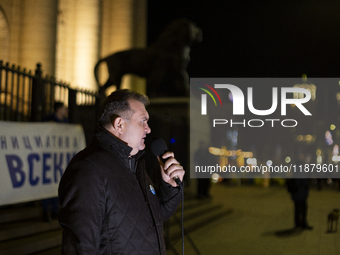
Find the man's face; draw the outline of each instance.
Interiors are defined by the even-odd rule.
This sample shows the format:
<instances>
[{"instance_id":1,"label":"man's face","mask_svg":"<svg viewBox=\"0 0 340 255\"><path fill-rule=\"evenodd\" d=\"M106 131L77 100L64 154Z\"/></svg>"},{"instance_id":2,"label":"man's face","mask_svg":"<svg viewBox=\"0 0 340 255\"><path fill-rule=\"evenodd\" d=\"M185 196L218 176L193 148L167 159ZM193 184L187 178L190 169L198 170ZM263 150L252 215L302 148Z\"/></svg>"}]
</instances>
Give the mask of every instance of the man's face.
<instances>
[{"instance_id":1,"label":"man's face","mask_svg":"<svg viewBox=\"0 0 340 255\"><path fill-rule=\"evenodd\" d=\"M132 113L128 120L124 119L125 123L125 127L122 132L121 139L126 142L129 146L133 148L131 152L131 156L137 154L139 150L143 150L145 147L144 143L146 135L150 133L151 131L150 127L149 127L147 122L149 118L149 115L145 108L144 104L138 101L134 100L129 100L130 109L132 110Z\"/></svg>"}]
</instances>

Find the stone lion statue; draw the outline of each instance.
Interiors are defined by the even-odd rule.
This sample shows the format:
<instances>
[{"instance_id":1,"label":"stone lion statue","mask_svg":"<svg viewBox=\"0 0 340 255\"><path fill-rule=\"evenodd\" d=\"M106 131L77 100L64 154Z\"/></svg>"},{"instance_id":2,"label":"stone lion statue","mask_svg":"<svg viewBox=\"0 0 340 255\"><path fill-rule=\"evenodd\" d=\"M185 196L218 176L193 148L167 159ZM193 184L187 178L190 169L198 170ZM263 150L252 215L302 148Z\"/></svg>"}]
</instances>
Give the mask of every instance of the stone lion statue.
<instances>
[{"instance_id":1,"label":"stone lion statue","mask_svg":"<svg viewBox=\"0 0 340 255\"><path fill-rule=\"evenodd\" d=\"M122 78L124 74L134 74L146 78L147 84L147 94L149 97L164 96L189 96L189 78L186 69L190 59L190 47L193 43L202 41L202 32L200 28L195 25L195 23L187 19L178 19L169 24L150 47L144 48L134 49L118 52L99 60L94 69L96 81L99 87L99 93L103 94L108 87L115 85L119 90ZM98 66L105 61L108 69L109 77L105 84L100 85L98 81Z\"/></svg>"}]
</instances>

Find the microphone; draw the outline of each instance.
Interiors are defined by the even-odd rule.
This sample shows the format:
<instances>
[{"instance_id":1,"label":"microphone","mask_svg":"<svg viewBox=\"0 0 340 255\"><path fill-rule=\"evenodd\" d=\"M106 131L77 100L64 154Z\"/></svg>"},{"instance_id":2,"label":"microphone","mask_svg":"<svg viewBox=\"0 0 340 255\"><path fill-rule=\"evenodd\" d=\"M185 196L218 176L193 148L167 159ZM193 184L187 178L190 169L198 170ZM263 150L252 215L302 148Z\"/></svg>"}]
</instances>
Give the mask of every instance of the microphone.
<instances>
[{"instance_id":1,"label":"microphone","mask_svg":"<svg viewBox=\"0 0 340 255\"><path fill-rule=\"evenodd\" d=\"M166 144L164 140L161 138L156 138L150 143L152 153L156 156L159 156L161 160L162 160L164 164L166 160L161 157L164 153L166 153L168 149ZM184 225L183 221L184 203L184 193L182 184L180 180L176 175L173 179L179 187L182 192L181 212L181 222L182 242L182 254L184 254Z\"/></svg>"},{"instance_id":2,"label":"microphone","mask_svg":"<svg viewBox=\"0 0 340 255\"><path fill-rule=\"evenodd\" d=\"M163 162L164 164L166 161L166 159L164 159L163 160L162 155L167 152L168 148L165 142L162 138L156 138L150 143L152 153L156 156L159 156L160 158ZM172 178L176 183L177 185L181 186L181 182L179 178L176 176Z\"/></svg>"}]
</instances>

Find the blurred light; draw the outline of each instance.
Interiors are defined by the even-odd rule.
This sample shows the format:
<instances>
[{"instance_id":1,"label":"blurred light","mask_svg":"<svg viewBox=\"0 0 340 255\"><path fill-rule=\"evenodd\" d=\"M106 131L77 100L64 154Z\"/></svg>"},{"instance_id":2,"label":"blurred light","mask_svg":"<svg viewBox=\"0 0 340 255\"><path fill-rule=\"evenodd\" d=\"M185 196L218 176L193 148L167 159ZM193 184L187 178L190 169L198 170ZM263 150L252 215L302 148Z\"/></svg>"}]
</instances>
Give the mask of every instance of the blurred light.
<instances>
[{"instance_id":1,"label":"blurred light","mask_svg":"<svg viewBox=\"0 0 340 255\"><path fill-rule=\"evenodd\" d=\"M294 87L303 88L308 90L311 94L311 99L313 102L316 98L316 91L317 87L313 84L308 82L307 80L307 76L308 75L304 74L302 76L302 84L298 84L294 85ZM294 92L293 94L293 98L297 99L301 99L305 97L304 93L300 93Z\"/></svg>"},{"instance_id":2,"label":"blurred light","mask_svg":"<svg viewBox=\"0 0 340 255\"><path fill-rule=\"evenodd\" d=\"M266 163L267 166L271 166L273 164L272 160L268 160Z\"/></svg>"},{"instance_id":3,"label":"blurred light","mask_svg":"<svg viewBox=\"0 0 340 255\"><path fill-rule=\"evenodd\" d=\"M325 134L325 138L327 145L329 145L333 144L332 135L330 132L331 131L326 131Z\"/></svg>"},{"instance_id":4,"label":"blurred light","mask_svg":"<svg viewBox=\"0 0 340 255\"><path fill-rule=\"evenodd\" d=\"M331 133L329 132L331 131L326 131L325 136L326 139L331 139L332 137Z\"/></svg>"},{"instance_id":5,"label":"blurred light","mask_svg":"<svg viewBox=\"0 0 340 255\"><path fill-rule=\"evenodd\" d=\"M330 127L331 130L335 130L336 126L333 124L331 124Z\"/></svg>"},{"instance_id":6,"label":"blurred light","mask_svg":"<svg viewBox=\"0 0 340 255\"><path fill-rule=\"evenodd\" d=\"M320 155L318 155L316 160L317 164L322 164L322 156Z\"/></svg>"},{"instance_id":7,"label":"blurred light","mask_svg":"<svg viewBox=\"0 0 340 255\"><path fill-rule=\"evenodd\" d=\"M320 149L317 149L316 154L318 156L322 154L320 153L322 153Z\"/></svg>"},{"instance_id":8,"label":"blurred light","mask_svg":"<svg viewBox=\"0 0 340 255\"><path fill-rule=\"evenodd\" d=\"M213 173L215 174L212 174L212 181L213 183L217 183L220 177L217 173Z\"/></svg>"},{"instance_id":9,"label":"blurred light","mask_svg":"<svg viewBox=\"0 0 340 255\"><path fill-rule=\"evenodd\" d=\"M307 80L307 75L306 74L302 74L302 78L303 82L306 82Z\"/></svg>"},{"instance_id":10,"label":"blurred light","mask_svg":"<svg viewBox=\"0 0 340 255\"><path fill-rule=\"evenodd\" d=\"M230 101L233 102L233 96L231 92L230 92L228 96Z\"/></svg>"},{"instance_id":11,"label":"blurred light","mask_svg":"<svg viewBox=\"0 0 340 255\"><path fill-rule=\"evenodd\" d=\"M315 153L316 156L320 156L322 152L321 151L320 149L317 149Z\"/></svg>"},{"instance_id":12,"label":"blurred light","mask_svg":"<svg viewBox=\"0 0 340 255\"><path fill-rule=\"evenodd\" d=\"M227 150L225 146L222 146L221 150L220 148L213 147L209 147L209 153L213 154L214 155L221 156L225 156L229 157L234 156L240 156L246 158L251 158L253 157L253 153L251 152L242 151L241 149L235 150Z\"/></svg>"},{"instance_id":13,"label":"blurred light","mask_svg":"<svg viewBox=\"0 0 340 255\"><path fill-rule=\"evenodd\" d=\"M336 156L332 156L332 161L335 162L339 162L340 160L340 156L338 156L334 155Z\"/></svg>"},{"instance_id":14,"label":"blurred light","mask_svg":"<svg viewBox=\"0 0 340 255\"><path fill-rule=\"evenodd\" d=\"M336 100L337 98L338 103L340 103L340 93L339 91L336 95Z\"/></svg>"},{"instance_id":15,"label":"blurred light","mask_svg":"<svg viewBox=\"0 0 340 255\"><path fill-rule=\"evenodd\" d=\"M312 136L311 135L307 135L306 134L305 139L307 142L311 142L312 140Z\"/></svg>"},{"instance_id":16,"label":"blurred light","mask_svg":"<svg viewBox=\"0 0 340 255\"><path fill-rule=\"evenodd\" d=\"M241 150L240 149L236 151L236 156L240 156L241 154Z\"/></svg>"},{"instance_id":17,"label":"blurred light","mask_svg":"<svg viewBox=\"0 0 340 255\"><path fill-rule=\"evenodd\" d=\"M339 154L339 147L336 143L333 148L333 150L332 154L335 156Z\"/></svg>"},{"instance_id":18,"label":"blurred light","mask_svg":"<svg viewBox=\"0 0 340 255\"><path fill-rule=\"evenodd\" d=\"M251 152L242 152L242 154L241 155L245 158L252 158L253 157L253 153Z\"/></svg>"},{"instance_id":19,"label":"blurred light","mask_svg":"<svg viewBox=\"0 0 340 255\"><path fill-rule=\"evenodd\" d=\"M287 163L290 163L291 161L291 159L288 155L285 159L286 164Z\"/></svg>"},{"instance_id":20,"label":"blurred light","mask_svg":"<svg viewBox=\"0 0 340 255\"><path fill-rule=\"evenodd\" d=\"M220 155L221 151L221 149L213 147L209 147L209 152L214 155Z\"/></svg>"},{"instance_id":21,"label":"blurred light","mask_svg":"<svg viewBox=\"0 0 340 255\"><path fill-rule=\"evenodd\" d=\"M257 159L255 158L248 158L246 162L248 165L253 165L253 166L257 165Z\"/></svg>"},{"instance_id":22,"label":"blurred light","mask_svg":"<svg viewBox=\"0 0 340 255\"><path fill-rule=\"evenodd\" d=\"M238 167L244 166L244 158L242 156L238 156L236 160L236 163Z\"/></svg>"},{"instance_id":23,"label":"blurred light","mask_svg":"<svg viewBox=\"0 0 340 255\"><path fill-rule=\"evenodd\" d=\"M175 138L171 138L170 141L171 144L173 144L177 141L176 140Z\"/></svg>"},{"instance_id":24,"label":"blurred light","mask_svg":"<svg viewBox=\"0 0 340 255\"><path fill-rule=\"evenodd\" d=\"M257 159L255 158L252 159L253 162L252 163L253 165L257 165Z\"/></svg>"},{"instance_id":25,"label":"blurred light","mask_svg":"<svg viewBox=\"0 0 340 255\"><path fill-rule=\"evenodd\" d=\"M308 134L309 135L300 135L296 136L296 138L299 142L303 142L310 143L315 142L316 138L316 136Z\"/></svg>"}]
</instances>

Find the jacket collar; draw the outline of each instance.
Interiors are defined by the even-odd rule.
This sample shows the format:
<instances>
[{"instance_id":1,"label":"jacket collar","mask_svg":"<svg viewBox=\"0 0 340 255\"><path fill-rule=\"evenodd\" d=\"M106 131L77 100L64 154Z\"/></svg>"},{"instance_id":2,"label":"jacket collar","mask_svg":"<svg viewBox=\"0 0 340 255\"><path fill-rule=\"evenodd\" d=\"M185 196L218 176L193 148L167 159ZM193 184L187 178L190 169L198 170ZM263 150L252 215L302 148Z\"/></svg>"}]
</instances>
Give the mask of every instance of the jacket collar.
<instances>
[{"instance_id":1,"label":"jacket collar","mask_svg":"<svg viewBox=\"0 0 340 255\"><path fill-rule=\"evenodd\" d=\"M125 159L129 157L132 150L132 148L126 144L126 143L119 139L104 128L100 126L97 126L95 130L95 138L100 142L101 146L102 146L110 150L113 150L117 152L121 158ZM137 154L133 156L137 160L144 154L144 150L142 150L137 153Z\"/></svg>"}]
</instances>

